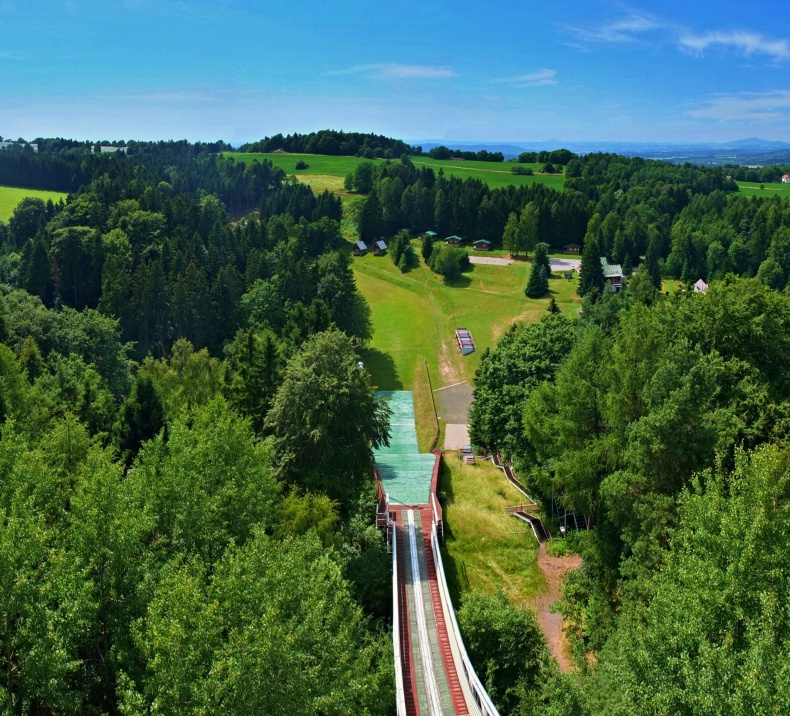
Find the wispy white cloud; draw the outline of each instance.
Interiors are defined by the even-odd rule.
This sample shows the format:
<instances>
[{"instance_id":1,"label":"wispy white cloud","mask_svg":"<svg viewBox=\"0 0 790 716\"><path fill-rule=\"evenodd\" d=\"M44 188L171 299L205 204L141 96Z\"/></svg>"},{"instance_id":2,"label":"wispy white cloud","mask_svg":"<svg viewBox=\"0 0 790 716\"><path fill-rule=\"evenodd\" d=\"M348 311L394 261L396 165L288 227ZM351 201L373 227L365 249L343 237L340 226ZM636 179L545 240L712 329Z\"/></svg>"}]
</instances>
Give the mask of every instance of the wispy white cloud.
<instances>
[{"instance_id":1,"label":"wispy white cloud","mask_svg":"<svg viewBox=\"0 0 790 716\"><path fill-rule=\"evenodd\" d=\"M770 37L748 29L694 31L674 21L639 11L632 12L597 23L569 25L564 27L579 45L586 47L598 44L620 44L654 42L674 44L685 53L698 56L715 49L732 51L747 56L760 56L767 57L776 62L790 60L790 40Z\"/></svg>"},{"instance_id":2,"label":"wispy white cloud","mask_svg":"<svg viewBox=\"0 0 790 716\"><path fill-rule=\"evenodd\" d=\"M644 13L633 13L622 17L614 18L597 24L568 26L567 29L581 42L590 44L595 43L629 43L638 41L647 33L670 29L672 25L654 16Z\"/></svg>"},{"instance_id":3,"label":"wispy white cloud","mask_svg":"<svg viewBox=\"0 0 790 716\"><path fill-rule=\"evenodd\" d=\"M456 77L455 71L451 68L444 66L411 65L394 63L383 63L381 64L373 64L357 65L347 69L330 72L330 74L337 75L357 74L377 79L388 80L433 79L444 79Z\"/></svg>"},{"instance_id":4,"label":"wispy white cloud","mask_svg":"<svg viewBox=\"0 0 790 716\"><path fill-rule=\"evenodd\" d=\"M701 55L707 50L714 47L729 48L746 55L767 55L777 61L790 59L790 43L786 40L768 38L757 33L741 30L733 31L707 32L701 35L687 34L682 36L679 41L682 49L692 54Z\"/></svg>"},{"instance_id":5,"label":"wispy white cloud","mask_svg":"<svg viewBox=\"0 0 790 716\"><path fill-rule=\"evenodd\" d=\"M532 87L559 84L556 75L556 70L552 69L544 68L536 72L492 80L492 82L497 83L509 84L520 87Z\"/></svg>"},{"instance_id":6,"label":"wispy white cloud","mask_svg":"<svg viewBox=\"0 0 790 716\"><path fill-rule=\"evenodd\" d=\"M754 122L773 122L790 118L790 90L777 90L768 92L754 93L720 94L712 96L704 106L688 111L688 114L696 118L713 120L721 122L741 121Z\"/></svg>"}]
</instances>

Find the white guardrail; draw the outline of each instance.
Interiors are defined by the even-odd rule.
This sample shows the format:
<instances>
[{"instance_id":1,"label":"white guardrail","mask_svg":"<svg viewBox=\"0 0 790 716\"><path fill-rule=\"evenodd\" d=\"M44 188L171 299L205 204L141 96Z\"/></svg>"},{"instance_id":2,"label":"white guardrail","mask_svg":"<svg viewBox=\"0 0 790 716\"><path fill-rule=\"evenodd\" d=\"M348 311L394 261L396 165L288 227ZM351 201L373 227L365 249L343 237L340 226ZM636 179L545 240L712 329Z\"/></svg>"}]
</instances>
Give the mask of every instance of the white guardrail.
<instances>
[{"instance_id":1,"label":"white guardrail","mask_svg":"<svg viewBox=\"0 0 790 716\"><path fill-rule=\"evenodd\" d=\"M397 543L396 523L393 519L391 527L393 579L392 583L393 599L393 637L396 685L396 702L397 716L406 716L406 709L404 683L402 669L400 634L400 618L398 580Z\"/></svg>"},{"instance_id":2,"label":"white guardrail","mask_svg":"<svg viewBox=\"0 0 790 716\"><path fill-rule=\"evenodd\" d=\"M469 658L464 645L456 618L445 576L435 523L432 528L431 539L439 589L444 611L448 634L456 661L456 669L462 681L462 686L467 697L467 704L471 713L476 709L475 716L499 716L498 712L479 679ZM472 697L471 703L468 696Z\"/></svg>"},{"instance_id":3,"label":"white guardrail","mask_svg":"<svg viewBox=\"0 0 790 716\"><path fill-rule=\"evenodd\" d=\"M432 491L431 496L431 504L433 515L434 525L441 525L441 536L443 541L443 521L439 517L437 507L438 502L436 496Z\"/></svg>"}]
</instances>

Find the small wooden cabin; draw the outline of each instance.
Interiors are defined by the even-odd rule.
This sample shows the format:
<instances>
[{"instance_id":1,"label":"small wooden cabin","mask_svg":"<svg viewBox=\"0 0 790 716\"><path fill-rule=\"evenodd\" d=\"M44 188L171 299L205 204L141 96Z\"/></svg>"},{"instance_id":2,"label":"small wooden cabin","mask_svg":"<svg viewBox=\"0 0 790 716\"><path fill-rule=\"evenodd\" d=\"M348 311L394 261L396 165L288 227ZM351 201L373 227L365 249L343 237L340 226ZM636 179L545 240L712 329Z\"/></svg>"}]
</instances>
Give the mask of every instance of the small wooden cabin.
<instances>
[{"instance_id":1,"label":"small wooden cabin","mask_svg":"<svg viewBox=\"0 0 790 716\"><path fill-rule=\"evenodd\" d=\"M453 235L445 238L445 244L451 246L459 247L463 245L463 239L457 235Z\"/></svg>"},{"instance_id":2,"label":"small wooden cabin","mask_svg":"<svg viewBox=\"0 0 790 716\"><path fill-rule=\"evenodd\" d=\"M372 251L375 256L380 256L386 254L387 250L387 245L383 240L379 240L373 244Z\"/></svg>"},{"instance_id":3,"label":"small wooden cabin","mask_svg":"<svg viewBox=\"0 0 790 716\"><path fill-rule=\"evenodd\" d=\"M352 250L353 255L358 256L364 256L367 252L367 247L365 243L361 240L354 243Z\"/></svg>"},{"instance_id":4,"label":"small wooden cabin","mask_svg":"<svg viewBox=\"0 0 790 716\"><path fill-rule=\"evenodd\" d=\"M581 250L581 246L579 244L572 243L564 245L563 249L565 253L574 254L579 254Z\"/></svg>"},{"instance_id":5,"label":"small wooden cabin","mask_svg":"<svg viewBox=\"0 0 790 716\"><path fill-rule=\"evenodd\" d=\"M486 251L490 250L491 246L491 242L487 240L479 239L472 242L472 246L475 250L480 251Z\"/></svg>"},{"instance_id":6,"label":"small wooden cabin","mask_svg":"<svg viewBox=\"0 0 790 716\"><path fill-rule=\"evenodd\" d=\"M623 272L621 266L617 264L609 264L606 257L600 257L600 260L606 284L613 292L619 292L623 287Z\"/></svg>"}]
</instances>

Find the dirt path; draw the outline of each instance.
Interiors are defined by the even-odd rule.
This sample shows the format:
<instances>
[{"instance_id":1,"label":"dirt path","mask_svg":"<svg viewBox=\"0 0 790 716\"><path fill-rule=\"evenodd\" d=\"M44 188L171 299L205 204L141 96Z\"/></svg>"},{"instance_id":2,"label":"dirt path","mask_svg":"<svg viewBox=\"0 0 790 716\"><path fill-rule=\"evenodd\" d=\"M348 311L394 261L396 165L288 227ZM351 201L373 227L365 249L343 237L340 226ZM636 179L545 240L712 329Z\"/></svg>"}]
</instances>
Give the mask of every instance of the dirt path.
<instances>
[{"instance_id":1,"label":"dirt path","mask_svg":"<svg viewBox=\"0 0 790 716\"><path fill-rule=\"evenodd\" d=\"M574 667L568 654L569 648L563 627L562 615L550 613L550 607L560 598L560 587L566 574L581 565L581 557L574 555L559 557L552 557L547 554L545 542L539 548L537 562L547 581L547 589L540 596L533 605L538 615L538 623L544 634L551 652L563 672L569 671Z\"/></svg>"},{"instance_id":2,"label":"dirt path","mask_svg":"<svg viewBox=\"0 0 790 716\"><path fill-rule=\"evenodd\" d=\"M471 264L482 264L497 265L508 266L513 263L513 259L501 257L470 256L469 259Z\"/></svg>"}]
</instances>

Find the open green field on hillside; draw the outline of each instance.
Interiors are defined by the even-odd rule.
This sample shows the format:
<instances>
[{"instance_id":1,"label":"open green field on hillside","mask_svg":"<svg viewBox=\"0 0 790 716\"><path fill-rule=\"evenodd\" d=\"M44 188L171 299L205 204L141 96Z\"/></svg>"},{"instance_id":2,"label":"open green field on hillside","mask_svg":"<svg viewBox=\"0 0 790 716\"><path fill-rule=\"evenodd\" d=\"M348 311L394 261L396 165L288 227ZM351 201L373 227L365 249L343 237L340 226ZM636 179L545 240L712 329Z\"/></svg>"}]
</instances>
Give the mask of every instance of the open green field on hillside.
<instances>
[{"instance_id":1,"label":"open green field on hillside","mask_svg":"<svg viewBox=\"0 0 790 716\"><path fill-rule=\"evenodd\" d=\"M0 221L8 222L8 221L17 205L26 197L31 197L40 198L46 202L51 199L54 202L65 199L67 195L59 192L11 187L0 186Z\"/></svg>"},{"instance_id":2,"label":"open green field on hillside","mask_svg":"<svg viewBox=\"0 0 790 716\"><path fill-rule=\"evenodd\" d=\"M231 155L237 161L246 162L268 160L288 174L293 174L320 191L326 188L335 191L342 189L342 179L360 163L368 160L357 157L278 153L235 153ZM429 166L437 173L441 168L447 176L456 176L462 178L473 177L479 179L492 188L507 186L528 186L538 182L559 190L564 187L565 178L563 174L522 176L511 174L512 163L504 163L473 161L438 160L427 157L411 157L414 166ZM308 165L308 169L296 170L295 166L300 159ZM535 172L541 168L541 164L523 164L518 166L531 167ZM329 181L324 177L335 177L341 179L340 183ZM385 160L371 160L377 162Z\"/></svg>"},{"instance_id":3,"label":"open green field on hillside","mask_svg":"<svg viewBox=\"0 0 790 716\"><path fill-rule=\"evenodd\" d=\"M479 458L473 466L463 463L456 453L446 453L442 462L438 488L444 511L444 545L442 552L444 566L454 604L458 607L460 595L468 591L482 591L492 595L502 590L517 607L526 607L545 586L545 580L536 562L538 546L529 525L506 514L505 508L522 502L523 498L491 462Z\"/></svg>"},{"instance_id":4,"label":"open green field on hillside","mask_svg":"<svg viewBox=\"0 0 790 716\"><path fill-rule=\"evenodd\" d=\"M541 175L535 174L528 176L511 174L512 166L532 167L533 171L537 171L543 166L539 164L521 164L473 161L438 160L427 157L412 157L412 162L417 166L421 165L431 167L436 173L441 168L446 176L455 176L461 178L473 177L479 179L493 189L508 186L530 186L536 183L542 183L553 189L560 190L564 189L565 179L564 174Z\"/></svg>"},{"instance_id":5,"label":"open green field on hillside","mask_svg":"<svg viewBox=\"0 0 790 716\"><path fill-rule=\"evenodd\" d=\"M790 199L790 184L774 183L767 183L763 184L737 181L740 193L746 196L755 196L765 198L780 195L786 199Z\"/></svg>"},{"instance_id":6,"label":"open green field on hillside","mask_svg":"<svg viewBox=\"0 0 790 716\"><path fill-rule=\"evenodd\" d=\"M422 262L405 274L400 273L388 256L367 255L353 258L352 265L358 287L370 306L374 331L373 338L364 356L366 367L371 371L374 382L379 389L413 389L416 371L425 359L428 363L433 389L472 379L485 349L494 346L513 321L534 322L544 316L550 298L528 299L523 295L530 269L528 262L517 262L510 266L476 265L453 285L447 285ZM575 294L576 282L554 277L550 283L551 293L563 311L573 314L581 301ZM463 358L455 345L455 328L469 328L476 343L477 351ZM419 241L414 241L415 248L419 255Z\"/></svg>"},{"instance_id":7,"label":"open green field on hillside","mask_svg":"<svg viewBox=\"0 0 790 716\"><path fill-rule=\"evenodd\" d=\"M288 174L302 175L307 174L333 176L343 178L359 164L365 160L358 157L279 153L234 153L230 155L237 161L246 162L269 160L275 166L280 168ZM300 160L308 164L308 168L303 170L295 170L295 165Z\"/></svg>"}]
</instances>

